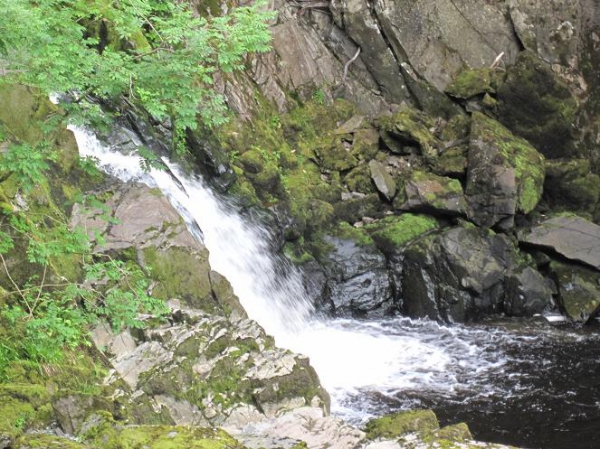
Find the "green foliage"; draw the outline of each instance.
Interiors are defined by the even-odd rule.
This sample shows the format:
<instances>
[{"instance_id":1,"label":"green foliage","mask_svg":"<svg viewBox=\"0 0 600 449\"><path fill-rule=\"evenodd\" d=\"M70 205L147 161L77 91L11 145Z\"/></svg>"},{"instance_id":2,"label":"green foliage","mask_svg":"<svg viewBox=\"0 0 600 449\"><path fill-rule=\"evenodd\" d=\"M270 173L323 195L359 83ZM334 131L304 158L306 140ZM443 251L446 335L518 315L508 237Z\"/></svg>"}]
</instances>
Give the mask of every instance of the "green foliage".
<instances>
[{"instance_id":1,"label":"green foliage","mask_svg":"<svg viewBox=\"0 0 600 449\"><path fill-rule=\"evenodd\" d=\"M205 124L216 125L225 122L225 100L213 89L213 77L216 71L229 72L243 68L247 53L268 51L270 40L267 23L273 14L264 11L260 2L248 7L238 7L225 16L208 19L194 15L188 2L168 2L156 0L131 0L116 2L101 0L0 0L0 73L4 73L4 81L17 82L36 87L46 93L61 92L76 92L77 101L65 105L83 122L99 115L100 109L87 101L88 95L110 100L124 99L140 105L158 120L172 119L175 136L181 137L186 128L196 129L198 113ZM103 26L108 37L99 31Z\"/></svg>"},{"instance_id":2,"label":"green foliage","mask_svg":"<svg viewBox=\"0 0 600 449\"><path fill-rule=\"evenodd\" d=\"M166 310L164 303L148 295L148 283L140 268L102 254L95 254L85 229L70 227L65 217L55 214L16 210L5 212L0 218L0 270L6 277L4 282L13 288L5 294L6 301L0 308L0 324L11 331L0 340L0 377L14 360L26 360L38 363L55 363L61 360L64 351L88 344L88 326L99 321L108 321L116 331L124 327L142 327L138 313L143 311L161 316ZM42 145L39 152L26 145L11 145L0 162L1 171L16 181L22 194L34 194L33 189L42 189L47 182L45 173L56 154ZM55 262L74 256L82 268L82 275L66 279L66 273L55 273ZM24 256L30 265L26 276L13 272L14 258ZM106 208L95 197L81 197L82 206L102 210Z\"/></svg>"}]
</instances>

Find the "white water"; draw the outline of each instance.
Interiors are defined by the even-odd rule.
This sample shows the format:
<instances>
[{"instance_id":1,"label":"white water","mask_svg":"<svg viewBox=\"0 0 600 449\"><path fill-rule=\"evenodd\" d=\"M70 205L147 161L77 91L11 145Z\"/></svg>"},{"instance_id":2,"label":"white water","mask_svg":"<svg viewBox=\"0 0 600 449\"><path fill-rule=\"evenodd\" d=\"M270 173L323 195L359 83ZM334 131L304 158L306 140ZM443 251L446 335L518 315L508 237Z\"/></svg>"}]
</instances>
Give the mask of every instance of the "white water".
<instances>
[{"instance_id":1,"label":"white water","mask_svg":"<svg viewBox=\"0 0 600 449\"><path fill-rule=\"evenodd\" d=\"M308 355L324 386L332 395L332 412L356 422L372 413L360 405L365 392L391 397L402 392L419 391L451 396L467 390L479 395L491 394L486 375L500 372L505 361L498 347L499 340L507 338L506 334L457 327L447 328L431 322L414 322L406 319L378 322L343 320L322 321L310 318L313 310L305 297L300 275L292 270L283 270L269 252L269 232L247 222L230 206L219 200L199 179L189 178L175 165L165 161L172 173L154 170L144 174L136 155L124 155L99 142L93 134L78 128L73 128L82 155L97 158L101 168L125 181L135 180L161 189L183 216L191 230L201 228L202 234L195 233L210 250L210 266L229 280L249 316L263 326L268 333L274 336L278 345ZM282 271L287 271L287 276L282 276Z\"/></svg>"}]
</instances>

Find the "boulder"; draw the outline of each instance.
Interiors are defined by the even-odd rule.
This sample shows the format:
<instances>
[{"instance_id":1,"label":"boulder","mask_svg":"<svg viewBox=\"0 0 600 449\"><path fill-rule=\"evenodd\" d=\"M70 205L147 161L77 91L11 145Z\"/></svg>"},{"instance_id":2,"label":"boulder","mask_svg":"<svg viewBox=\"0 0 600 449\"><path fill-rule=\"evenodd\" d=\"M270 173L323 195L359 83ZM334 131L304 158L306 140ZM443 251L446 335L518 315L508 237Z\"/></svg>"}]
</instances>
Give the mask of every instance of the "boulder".
<instances>
[{"instance_id":1,"label":"boulder","mask_svg":"<svg viewBox=\"0 0 600 449\"><path fill-rule=\"evenodd\" d=\"M375 184L378 190L388 201L392 201L395 196L397 191L397 187L395 182L391 176L386 170L384 166L379 162L375 160L371 160L369 163L371 178Z\"/></svg>"},{"instance_id":2,"label":"boulder","mask_svg":"<svg viewBox=\"0 0 600 449\"><path fill-rule=\"evenodd\" d=\"M478 225L491 227L496 225L503 229L512 228L514 221L514 214L519 213L527 214L533 210L541 198L544 178L544 158L526 141L513 135L509 130L491 118L476 112L472 118L468 158L467 184L465 193L469 207L469 218Z\"/></svg>"},{"instance_id":3,"label":"boulder","mask_svg":"<svg viewBox=\"0 0 600 449\"><path fill-rule=\"evenodd\" d=\"M538 270L528 266L519 271L516 271L507 275L506 280L505 313L510 316L531 316L541 313L554 304L553 297L553 288L550 280L542 276Z\"/></svg>"},{"instance_id":4,"label":"boulder","mask_svg":"<svg viewBox=\"0 0 600 449\"><path fill-rule=\"evenodd\" d=\"M581 262L600 271L600 226L578 216L563 216L549 219L536 226L529 232L522 232L518 238L523 243L552 250L568 259Z\"/></svg>"},{"instance_id":5,"label":"boulder","mask_svg":"<svg viewBox=\"0 0 600 449\"><path fill-rule=\"evenodd\" d=\"M387 439L397 438L403 435L411 433L420 433L424 435L430 434L440 428L437 418L434 412L430 410L413 410L409 411L404 411L384 416L379 418L371 419L366 425L366 437L371 440L384 438Z\"/></svg>"},{"instance_id":6,"label":"boulder","mask_svg":"<svg viewBox=\"0 0 600 449\"><path fill-rule=\"evenodd\" d=\"M348 225L343 225L336 236L330 236L325 240L333 247L328 257L329 261L327 272L329 294L328 299L335 313L342 315L348 314L357 316L376 315L382 315L392 306L392 288L387 269L386 258L376 247L367 234Z\"/></svg>"},{"instance_id":7,"label":"boulder","mask_svg":"<svg viewBox=\"0 0 600 449\"><path fill-rule=\"evenodd\" d=\"M585 323L600 310L600 272L581 266L554 261L550 264L558 286L561 304L568 317L577 322Z\"/></svg>"},{"instance_id":8,"label":"boulder","mask_svg":"<svg viewBox=\"0 0 600 449\"><path fill-rule=\"evenodd\" d=\"M467 206L461 183L457 180L421 171L414 171L406 182L402 191L398 196L395 206L398 210L427 212L433 214L449 215L453 216L466 214Z\"/></svg>"},{"instance_id":9,"label":"boulder","mask_svg":"<svg viewBox=\"0 0 600 449\"><path fill-rule=\"evenodd\" d=\"M403 248L410 243L424 235L438 228L438 223L433 217L426 215L419 215L408 213L404 213L400 215L386 217L376 222L366 225L365 229L380 251L389 256L399 252Z\"/></svg>"},{"instance_id":10,"label":"boulder","mask_svg":"<svg viewBox=\"0 0 600 449\"><path fill-rule=\"evenodd\" d=\"M403 253L403 259L394 266L395 273L399 278L404 313L411 317L460 322L475 319L485 315L507 312L527 316L538 312L550 305L551 298L542 278L528 270L513 243L506 236L473 227L457 227L429 235L408 246ZM545 296L534 298L537 292Z\"/></svg>"},{"instance_id":11,"label":"boulder","mask_svg":"<svg viewBox=\"0 0 600 449\"><path fill-rule=\"evenodd\" d=\"M495 93L495 89L492 85L493 75L492 69L486 68L472 69L468 68L460 72L446 88L445 92L451 96L459 99L466 100L472 97L489 93Z\"/></svg>"}]
</instances>

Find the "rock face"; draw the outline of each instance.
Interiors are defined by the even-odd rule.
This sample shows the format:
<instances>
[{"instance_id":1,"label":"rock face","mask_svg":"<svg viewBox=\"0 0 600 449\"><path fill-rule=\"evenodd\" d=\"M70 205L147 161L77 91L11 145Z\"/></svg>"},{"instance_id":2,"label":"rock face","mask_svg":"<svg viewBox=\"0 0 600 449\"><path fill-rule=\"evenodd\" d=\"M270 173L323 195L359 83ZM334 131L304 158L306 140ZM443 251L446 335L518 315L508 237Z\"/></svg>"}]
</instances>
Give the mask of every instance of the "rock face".
<instances>
[{"instance_id":1,"label":"rock face","mask_svg":"<svg viewBox=\"0 0 600 449\"><path fill-rule=\"evenodd\" d=\"M594 224L580 217L557 217L545 221L532 229L530 233L525 233L519 239L524 243L551 249L568 259L581 262L600 271L600 226Z\"/></svg>"}]
</instances>

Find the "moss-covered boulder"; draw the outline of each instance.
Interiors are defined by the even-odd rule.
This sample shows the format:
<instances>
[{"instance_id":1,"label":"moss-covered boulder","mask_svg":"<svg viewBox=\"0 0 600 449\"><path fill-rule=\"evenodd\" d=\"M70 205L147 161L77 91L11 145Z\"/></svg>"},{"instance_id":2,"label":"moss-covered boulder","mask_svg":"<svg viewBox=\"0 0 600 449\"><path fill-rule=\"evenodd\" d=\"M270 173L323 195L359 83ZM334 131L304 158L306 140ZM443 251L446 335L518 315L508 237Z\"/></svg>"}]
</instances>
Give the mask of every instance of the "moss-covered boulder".
<instances>
[{"instance_id":1,"label":"moss-covered boulder","mask_svg":"<svg viewBox=\"0 0 600 449\"><path fill-rule=\"evenodd\" d=\"M448 86L446 87L445 92L456 98L465 100L478 95L482 95L486 93L494 93L495 91L494 73L492 69L484 68L472 69L468 68L460 72Z\"/></svg>"},{"instance_id":2,"label":"moss-covered boulder","mask_svg":"<svg viewBox=\"0 0 600 449\"><path fill-rule=\"evenodd\" d=\"M560 302L568 317L577 322L585 323L600 310L600 272L595 270L574 264L569 264L553 261L551 267L558 285Z\"/></svg>"},{"instance_id":3,"label":"moss-covered boulder","mask_svg":"<svg viewBox=\"0 0 600 449\"><path fill-rule=\"evenodd\" d=\"M382 139L391 152L402 154L411 154L410 148L415 146L419 149L419 153L431 161L437 156L437 151L440 144L432 132L434 125L433 119L424 113L403 104L398 111L392 115L378 117L377 123Z\"/></svg>"},{"instance_id":4,"label":"moss-covered boulder","mask_svg":"<svg viewBox=\"0 0 600 449\"><path fill-rule=\"evenodd\" d=\"M436 215L465 215L468 207L464 196L462 184L458 180L421 171L414 171L406 182L394 205L397 209L405 211L413 211L430 213Z\"/></svg>"},{"instance_id":5,"label":"moss-covered boulder","mask_svg":"<svg viewBox=\"0 0 600 449\"><path fill-rule=\"evenodd\" d=\"M419 433L426 435L439 429L439 423L433 411L429 410L411 410L413 411L400 412L393 414L370 420L366 425L365 429L367 439L393 439L409 433Z\"/></svg>"},{"instance_id":6,"label":"moss-covered boulder","mask_svg":"<svg viewBox=\"0 0 600 449\"><path fill-rule=\"evenodd\" d=\"M499 120L517 135L523 137L533 144L543 154L549 158L569 157L574 155L575 149L575 140L574 125L578 104L568 88L552 70L549 64L540 60L533 52L526 51L521 53L517 59L516 64L508 69L503 84L498 90L499 108L498 106Z\"/></svg>"},{"instance_id":7,"label":"moss-covered boulder","mask_svg":"<svg viewBox=\"0 0 600 449\"><path fill-rule=\"evenodd\" d=\"M390 216L368 225L365 228L379 249L386 254L392 254L416 239L438 228L438 223L433 217L425 215L417 215L409 213L405 213L397 216Z\"/></svg>"},{"instance_id":8,"label":"moss-covered boulder","mask_svg":"<svg viewBox=\"0 0 600 449\"><path fill-rule=\"evenodd\" d=\"M18 449L93 449L93 446L87 445L69 438L46 434L38 433L36 434L28 434L24 435L17 440L11 448Z\"/></svg>"},{"instance_id":9,"label":"moss-covered boulder","mask_svg":"<svg viewBox=\"0 0 600 449\"><path fill-rule=\"evenodd\" d=\"M513 226L514 216L517 213L527 214L533 210L541 198L545 173L543 156L525 140L515 136L506 128L494 120L480 113L473 113L469 146L467 181L465 193L469 207L469 217L478 225L491 227L496 225L502 228L509 228Z\"/></svg>"}]
</instances>

